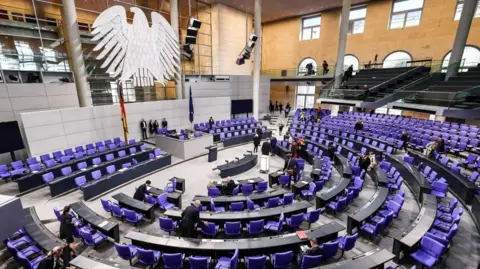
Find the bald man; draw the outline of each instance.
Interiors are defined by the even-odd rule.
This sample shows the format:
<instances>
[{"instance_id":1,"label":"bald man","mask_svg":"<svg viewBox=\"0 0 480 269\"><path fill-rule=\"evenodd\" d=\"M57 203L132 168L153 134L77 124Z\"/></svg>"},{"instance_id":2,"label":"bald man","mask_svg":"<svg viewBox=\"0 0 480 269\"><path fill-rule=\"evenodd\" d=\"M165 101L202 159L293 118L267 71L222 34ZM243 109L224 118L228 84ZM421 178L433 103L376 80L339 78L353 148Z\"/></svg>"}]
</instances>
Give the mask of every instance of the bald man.
<instances>
[{"instance_id":1,"label":"bald man","mask_svg":"<svg viewBox=\"0 0 480 269\"><path fill-rule=\"evenodd\" d=\"M226 195L232 195L233 190L236 186L234 181L229 177L227 177L226 180L227 183L226 186L223 187L223 194Z\"/></svg>"},{"instance_id":2,"label":"bald man","mask_svg":"<svg viewBox=\"0 0 480 269\"><path fill-rule=\"evenodd\" d=\"M180 225L180 232L181 236L186 237L193 237L195 234L195 223L198 226L204 225L208 225L208 222L204 222L200 221L199 212L198 208L201 204L199 200L196 200L193 205L188 206L182 213L182 219Z\"/></svg>"}]
</instances>

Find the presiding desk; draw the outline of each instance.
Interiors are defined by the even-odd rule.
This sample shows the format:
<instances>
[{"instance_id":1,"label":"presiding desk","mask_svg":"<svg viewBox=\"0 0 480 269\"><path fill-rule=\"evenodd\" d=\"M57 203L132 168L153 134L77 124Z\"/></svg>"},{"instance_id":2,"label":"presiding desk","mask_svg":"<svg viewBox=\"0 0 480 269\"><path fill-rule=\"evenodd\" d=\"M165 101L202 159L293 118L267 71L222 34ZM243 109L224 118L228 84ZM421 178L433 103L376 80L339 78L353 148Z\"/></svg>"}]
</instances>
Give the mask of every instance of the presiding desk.
<instances>
[{"instance_id":1,"label":"presiding desk","mask_svg":"<svg viewBox=\"0 0 480 269\"><path fill-rule=\"evenodd\" d=\"M397 257L395 262L399 262L400 257L409 257L409 254L415 251L418 247L420 242L424 235L428 232L432 225L434 221L436 216L437 206L437 200L435 196L428 194L423 194L424 197L422 202L420 211L417 217L413 223L408 227L399 235L394 238L393 252Z\"/></svg>"},{"instance_id":2,"label":"presiding desk","mask_svg":"<svg viewBox=\"0 0 480 269\"><path fill-rule=\"evenodd\" d=\"M149 159L149 154L153 153L153 149L149 149L144 151L138 152L133 155L128 155L124 157L118 158L111 161L101 163L100 165L87 167L87 169L79 170L69 175L56 178L48 183L47 184L50 189L51 196L55 197L71 190L78 188L75 182L75 178L82 176L84 176L88 182L94 180L91 174L93 171L100 170L103 176L107 174L106 168L111 165L114 165L116 170L120 170L123 164L128 162L132 163L132 159L134 159L138 162L142 162Z\"/></svg>"},{"instance_id":3,"label":"presiding desk","mask_svg":"<svg viewBox=\"0 0 480 269\"><path fill-rule=\"evenodd\" d=\"M116 222L112 222L100 215L95 212L87 206L82 202L77 202L70 205L71 209L76 213L83 223L88 223L91 227L112 238L115 242L119 242L119 226Z\"/></svg>"},{"instance_id":4,"label":"presiding desk","mask_svg":"<svg viewBox=\"0 0 480 269\"><path fill-rule=\"evenodd\" d=\"M248 196L239 195L235 196L222 196L213 198L208 196L201 196L197 195L192 199L193 201L198 200L200 201L202 205L207 206L209 209L211 199L213 199L214 203L218 205L223 205L232 203L237 202L242 202L246 203L246 197L250 198L254 203L261 204L271 198L284 196L282 195L286 194L290 192L281 188L280 190L268 191L261 193L255 193Z\"/></svg>"},{"instance_id":5,"label":"presiding desk","mask_svg":"<svg viewBox=\"0 0 480 269\"><path fill-rule=\"evenodd\" d=\"M149 193L156 198L162 194L165 193L167 193L167 201L174 204L174 205L180 209L182 208L182 192L174 191L176 192L166 192L158 188L154 187L150 187L148 190Z\"/></svg>"},{"instance_id":6,"label":"presiding desk","mask_svg":"<svg viewBox=\"0 0 480 269\"><path fill-rule=\"evenodd\" d=\"M228 212L219 212L217 213L208 211L204 211L200 212L200 219L204 221L212 222L218 225L223 224L226 222L240 222L243 224L253 221L262 219L267 220L271 219L278 218L281 213L284 213L285 217L301 213L306 213L308 208L312 206L312 204L306 201L302 201L288 205L252 211ZM164 212L165 216L176 220L180 220L183 211L177 210L168 210Z\"/></svg>"},{"instance_id":7,"label":"presiding desk","mask_svg":"<svg viewBox=\"0 0 480 269\"><path fill-rule=\"evenodd\" d=\"M225 164L217 166L217 168L220 172L220 177L223 178L236 175L243 173L256 166L258 162L258 155L256 154L245 154L243 158L239 160L235 160Z\"/></svg>"},{"instance_id":8,"label":"presiding desk","mask_svg":"<svg viewBox=\"0 0 480 269\"><path fill-rule=\"evenodd\" d=\"M64 242L56 236L45 227L40 220L37 215L34 207L24 208L24 213L25 223L24 227L26 232L39 247L45 252L51 251L54 247L58 246L65 247L66 243Z\"/></svg>"},{"instance_id":9,"label":"presiding desk","mask_svg":"<svg viewBox=\"0 0 480 269\"><path fill-rule=\"evenodd\" d=\"M117 200L120 207L126 208L145 215L146 217L150 219L152 223L155 221L154 206L154 205L149 204L142 201L139 201L123 193L118 193L111 197L116 200Z\"/></svg>"},{"instance_id":10,"label":"presiding desk","mask_svg":"<svg viewBox=\"0 0 480 269\"><path fill-rule=\"evenodd\" d=\"M429 166L438 173L438 177L442 177L446 179L450 189L456 193L466 204L471 205L475 192L475 184L471 183L468 179L459 174L454 173L447 167L443 165L439 162L433 159L428 158L422 154L417 153L409 151L409 155L414 157L415 163L424 162L425 166Z\"/></svg>"},{"instance_id":11,"label":"presiding desk","mask_svg":"<svg viewBox=\"0 0 480 269\"><path fill-rule=\"evenodd\" d=\"M233 136L229 138L225 138L223 142L224 147L228 147L237 145L252 142L253 144L253 139L255 135L253 132L252 134L248 134L236 136ZM268 130L262 133L262 139L270 138L272 135L272 131L268 131Z\"/></svg>"},{"instance_id":12,"label":"presiding desk","mask_svg":"<svg viewBox=\"0 0 480 269\"><path fill-rule=\"evenodd\" d=\"M378 248L372 251L365 253L361 255L363 256L355 259L350 259L327 265L313 268L313 269L317 268L328 269L375 269L384 268L384 264L389 261L395 258L395 255L385 249L380 249Z\"/></svg>"},{"instance_id":13,"label":"presiding desk","mask_svg":"<svg viewBox=\"0 0 480 269\"><path fill-rule=\"evenodd\" d=\"M420 171L411 165L405 162L402 157L398 156L392 156L386 155L386 161L390 162L396 169L411 188L416 199L421 203L424 196L421 194L427 194L431 193L432 188L430 184L420 172Z\"/></svg>"},{"instance_id":14,"label":"presiding desk","mask_svg":"<svg viewBox=\"0 0 480 269\"><path fill-rule=\"evenodd\" d=\"M347 234L353 234L353 230L360 227L365 220L370 217L382 207L387 198L389 190L387 187L379 186L377 190L373 197L361 208L353 214L348 215L347 224Z\"/></svg>"},{"instance_id":15,"label":"presiding desk","mask_svg":"<svg viewBox=\"0 0 480 269\"><path fill-rule=\"evenodd\" d=\"M161 155L153 159L149 159L143 162L139 162L138 164L131 167L127 169L121 169L111 174L106 175L96 180L93 180L84 185L81 189L83 193L84 200L88 200L98 196L123 184L131 181L141 176L143 176L151 172L162 168L171 164L171 155L168 153L162 153Z\"/></svg>"},{"instance_id":16,"label":"presiding desk","mask_svg":"<svg viewBox=\"0 0 480 269\"><path fill-rule=\"evenodd\" d=\"M157 135L155 138L156 147L158 147L165 151L170 153L174 156L185 160L200 156L208 153L206 147L211 146L212 142L212 135L204 133L199 133L202 134L198 137L192 137L187 140L180 140L175 138L169 137L162 135Z\"/></svg>"},{"instance_id":17,"label":"presiding desk","mask_svg":"<svg viewBox=\"0 0 480 269\"><path fill-rule=\"evenodd\" d=\"M38 187L46 184L43 180L42 175L51 172L53 173L54 177L62 177L61 169L70 166L74 172L78 170L76 164L82 162L86 162L88 166L93 166L93 158L100 158L102 162L106 162L106 155L111 154L118 156L118 152L124 150L128 153L128 150L133 147L135 147L137 151L140 151L140 146L144 143L138 142L137 143L118 148L111 150L107 150L101 153L97 153L94 155L85 156L79 159L74 159L69 162L65 163L59 163L54 167L42 169L42 170L35 173L28 174L21 177L16 180L20 193L25 192Z\"/></svg>"},{"instance_id":18,"label":"presiding desk","mask_svg":"<svg viewBox=\"0 0 480 269\"><path fill-rule=\"evenodd\" d=\"M184 253L187 255L202 255L218 257L225 255L231 255L238 248L240 257L274 253L292 250L297 253L300 251L300 246L309 244L309 239L301 240L296 233L291 233L282 235L249 239L202 239L181 237L162 235L158 236L135 231L131 231L126 234L125 238L130 239L135 246L147 249L158 250L167 253ZM309 238L316 238L320 244L337 238L339 232L345 229L342 225L335 221L317 228L304 231Z\"/></svg>"}]
</instances>

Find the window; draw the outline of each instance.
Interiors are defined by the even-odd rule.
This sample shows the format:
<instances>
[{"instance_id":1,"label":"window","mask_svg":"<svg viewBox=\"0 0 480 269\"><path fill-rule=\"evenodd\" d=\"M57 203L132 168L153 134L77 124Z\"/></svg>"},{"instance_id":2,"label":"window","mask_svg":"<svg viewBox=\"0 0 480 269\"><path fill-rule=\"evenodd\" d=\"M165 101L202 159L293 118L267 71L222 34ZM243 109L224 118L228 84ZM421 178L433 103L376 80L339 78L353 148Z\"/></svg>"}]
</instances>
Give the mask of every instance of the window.
<instances>
[{"instance_id":1,"label":"window","mask_svg":"<svg viewBox=\"0 0 480 269\"><path fill-rule=\"evenodd\" d=\"M80 22L78 23L79 29L79 30L84 31L89 31L89 25L85 23L80 23Z\"/></svg>"},{"instance_id":2,"label":"window","mask_svg":"<svg viewBox=\"0 0 480 269\"><path fill-rule=\"evenodd\" d=\"M359 69L359 61L357 57L353 55L345 55L344 60L344 70L348 69L351 65L353 65L353 69L354 71L358 71Z\"/></svg>"},{"instance_id":3,"label":"window","mask_svg":"<svg viewBox=\"0 0 480 269\"><path fill-rule=\"evenodd\" d=\"M463 67L476 67L480 62L480 51L477 47L469 46L465 46L460 66ZM446 70L448 67L450 63L451 51L444 57L444 59L442 63L442 72L446 72ZM468 70L469 69L462 69L459 71L464 72Z\"/></svg>"},{"instance_id":4,"label":"window","mask_svg":"<svg viewBox=\"0 0 480 269\"><path fill-rule=\"evenodd\" d=\"M34 53L32 49L28 43L24 41L14 41L15 46L18 54L19 64L19 69L22 70L38 70L37 65L34 58Z\"/></svg>"},{"instance_id":5,"label":"window","mask_svg":"<svg viewBox=\"0 0 480 269\"><path fill-rule=\"evenodd\" d=\"M24 18L23 14L17 13L12 13L12 19L13 21L17 21L24 22Z\"/></svg>"},{"instance_id":6,"label":"window","mask_svg":"<svg viewBox=\"0 0 480 269\"><path fill-rule=\"evenodd\" d=\"M391 53L384 59L383 64L383 68L409 67L412 64L407 62L412 61L412 57L406 52L400 51L396 51Z\"/></svg>"},{"instance_id":7,"label":"window","mask_svg":"<svg viewBox=\"0 0 480 269\"><path fill-rule=\"evenodd\" d=\"M9 18L7 10L0 10L0 19L7 20L9 20Z\"/></svg>"},{"instance_id":8,"label":"window","mask_svg":"<svg viewBox=\"0 0 480 269\"><path fill-rule=\"evenodd\" d=\"M464 4L464 0L458 0L458 1L454 17L455 22L456 21L460 19ZM479 2L477 7L476 12L474 16L474 18L476 18L480 17L480 2Z\"/></svg>"},{"instance_id":9,"label":"window","mask_svg":"<svg viewBox=\"0 0 480 269\"><path fill-rule=\"evenodd\" d=\"M57 26L57 22L56 19L47 17L45 20L47 21L47 25L52 26Z\"/></svg>"},{"instance_id":10,"label":"window","mask_svg":"<svg viewBox=\"0 0 480 269\"><path fill-rule=\"evenodd\" d=\"M34 15L25 14L26 22L29 23L37 24L37 21Z\"/></svg>"},{"instance_id":11,"label":"window","mask_svg":"<svg viewBox=\"0 0 480 269\"><path fill-rule=\"evenodd\" d=\"M321 16L317 16L315 17L311 17L302 19L302 23L301 40L305 40L318 39L320 36Z\"/></svg>"},{"instance_id":12,"label":"window","mask_svg":"<svg viewBox=\"0 0 480 269\"><path fill-rule=\"evenodd\" d=\"M315 60L311 58L305 58L305 59L301 61L298 67L297 74L297 76L302 76L315 75L317 68L317 64Z\"/></svg>"},{"instance_id":13,"label":"window","mask_svg":"<svg viewBox=\"0 0 480 269\"><path fill-rule=\"evenodd\" d=\"M315 103L315 86L297 86L296 101L296 109L301 108L299 109L306 108L313 108Z\"/></svg>"},{"instance_id":14,"label":"window","mask_svg":"<svg viewBox=\"0 0 480 269\"><path fill-rule=\"evenodd\" d=\"M365 21L367 9L366 7L360 7L358 8L353 8L350 12L349 19L348 34L356 34L363 33L364 31Z\"/></svg>"},{"instance_id":15,"label":"window","mask_svg":"<svg viewBox=\"0 0 480 269\"><path fill-rule=\"evenodd\" d=\"M392 13L389 28L392 29L396 29L415 26L419 25L422 13L423 6L424 0L394 0L393 5Z\"/></svg>"}]
</instances>

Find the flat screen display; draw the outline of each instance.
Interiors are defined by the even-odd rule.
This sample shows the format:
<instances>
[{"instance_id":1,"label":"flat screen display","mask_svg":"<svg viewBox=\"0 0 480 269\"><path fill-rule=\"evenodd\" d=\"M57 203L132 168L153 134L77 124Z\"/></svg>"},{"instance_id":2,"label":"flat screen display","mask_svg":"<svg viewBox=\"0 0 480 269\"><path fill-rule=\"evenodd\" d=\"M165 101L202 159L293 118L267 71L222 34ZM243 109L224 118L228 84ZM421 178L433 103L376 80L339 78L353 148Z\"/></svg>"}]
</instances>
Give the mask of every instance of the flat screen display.
<instances>
[{"instance_id":1,"label":"flat screen display","mask_svg":"<svg viewBox=\"0 0 480 269\"><path fill-rule=\"evenodd\" d=\"M0 122L0 153L5 153L22 149L24 149L24 146L18 123L17 121L11 121L9 122Z\"/></svg>"},{"instance_id":2,"label":"flat screen display","mask_svg":"<svg viewBox=\"0 0 480 269\"><path fill-rule=\"evenodd\" d=\"M236 114L253 113L253 99L242 99L240 100L232 100L231 103L231 114Z\"/></svg>"}]
</instances>

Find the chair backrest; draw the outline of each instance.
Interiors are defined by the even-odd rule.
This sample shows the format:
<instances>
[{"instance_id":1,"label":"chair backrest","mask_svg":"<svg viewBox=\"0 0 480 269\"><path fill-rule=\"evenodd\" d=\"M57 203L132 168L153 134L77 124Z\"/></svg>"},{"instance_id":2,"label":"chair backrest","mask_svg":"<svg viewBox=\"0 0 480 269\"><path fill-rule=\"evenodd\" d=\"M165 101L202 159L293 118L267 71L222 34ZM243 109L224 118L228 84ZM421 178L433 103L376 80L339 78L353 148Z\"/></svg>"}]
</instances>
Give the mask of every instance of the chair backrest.
<instances>
[{"instance_id":1,"label":"chair backrest","mask_svg":"<svg viewBox=\"0 0 480 269\"><path fill-rule=\"evenodd\" d=\"M167 193L164 193L160 194L157 198L157 202L162 205L166 203L164 202L167 202Z\"/></svg>"},{"instance_id":2,"label":"chair backrest","mask_svg":"<svg viewBox=\"0 0 480 269\"><path fill-rule=\"evenodd\" d=\"M123 216L122 210L119 205L115 203L111 203L111 208L113 213L118 216Z\"/></svg>"},{"instance_id":3,"label":"chair backrest","mask_svg":"<svg viewBox=\"0 0 480 269\"><path fill-rule=\"evenodd\" d=\"M292 215L291 217L290 226L292 227L296 227L300 226L303 221L303 213L298 213L300 214Z\"/></svg>"},{"instance_id":4,"label":"chair backrest","mask_svg":"<svg viewBox=\"0 0 480 269\"><path fill-rule=\"evenodd\" d=\"M235 202L230 204L230 210L233 211L242 211L244 210L244 206L243 202Z\"/></svg>"},{"instance_id":5,"label":"chair backrest","mask_svg":"<svg viewBox=\"0 0 480 269\"><path fill-rule=\"evenodd\" d=\"M280 198L276 197L272 198L269 198L268 201L268 205L269 209L271 207L277 207L280 203Z\"/></svg>"},{"instance_id":6,"label":"chair backrest","mask_svg":"<svg viewBox=\"0 0 480 269\"><path fill-rule=\"evenodd\" d=\"M54 177L54 176L52 172L48 172L50 173L46 173L42 175L42 178L45 183L47 183L55 178Z\"/></svg>"},{"instance_id":7,"label":"chair backrest","mask_svg":"<svg viewBox=\"0 0 480 269\"><path fill-rule=\"evenodd\" d=\"M75 182L78 187L83 186L85 183L86 185L87 180L86 180L85 176L82 176L75 178Z\"/></svg>"},{"instance_id":8,"label":"chair backrest","mask_svg":"<svg viewBox=\"0 0 480 269\"><path fill-rule=\"evenodd\" d=\"M77 163L77 166L78 170L86 169L87 167L87 163L85 162L79 162L81 163Z\"/></svg>"},{"instance_id":9,"label":"chair backrest","mask_svg":"<svg viewBox=\"0 0 480 269\"><path fill-rule=\"evenodd\" d=\"M358 232L352 235L347 235L345 238L344 244L343 245L343 249L344 251L348 251L354 248L356 241L359 235Z\"/></svg>"},{"instance_id":10,"label":"chair backrest","mask_svg":"<svg viewBox=\"0 0 480 269\"><path fill-rule=\"evenodd\" d=\"M124 214L126 219L131 222L137 222L137 216L133 210L125 209L124 210Z\"/></svg>"},{"instance_id":11,"label":"chair backrest","mask_svg":"<svg viewBox=\"0 0 480 269\"><path fill-rule=\"evenodd\" d=\"M208 196L212 196L215 197L220 195L219 189L215 187L211 188L208 188Z\"/></svg>"},{"instance_id":12,"label":"chair backrest","mask_svg":"<svg viewBox=\"0 0 480 269\"><path fill-rule=\"evenodd\" d=\"M64 176L70 175L72 172L72 168L69 166L65 167L61 169L61 174Z\"/></svg>"},{"instance_id":13,"label":"chair backrest","mask_svg":"<svg viewBox=\"0 0 480 269\"><path fill-rule=\"evenodd\" d=\"M112 209L111 204L112 203L108 200L101 199L101 203L104 210L108 212L110 212Z\"/></svg>"},{"instance_id":14,"label":"chair backrest","mask_svg":"<svg viewBox=\"0 0 480 269\"><path fill-rule=\"evenodd\" d=\"M138 258L141 263L151 265L156 264L157 262L155 259L155 258L154 254L152 250L147 250L139 248L137 248L138 254Z\"/></svg>"},{"instance_id":15,"label":"chair backrest","mask_svg":"<svg viewBox=\"0 0 480 269\"><path fill-rule=\"evenodd\" d=\"M248 257L248 265L247 269L252 269L265 268L266 258L265 254L260 256L254 256Z\"/></svg>"},{"instance_id":16,"label":"chair backrest","mask_svg":"<svg viewBox=\"0 0 480 269\"><path fill-rule=\"evenodd\" d=\"M113 160L114 159L114 155L111 153L106 155L106 160L109 161Z\"/></svg>"},{"instance_id":17,"label":"chair backrest","mask_svg":"<svg viewBox=\"0 0 480 269\"><path fill-rule=\"evenodd\" d=\"M225 222L225 232L228 236L228 234L233 235L240 234L241 232L241 222Z\"/></svg>"},{"instance_id":18,"label":"chair backrest","mask_svg":"<svg viewBox=\"0 0 480 269\"><path fill-rule=\"evenodd\" d=\"M201 256L195 257L196 256L191 256L189 257L189 261L191 268L192 269L209 269L209 259L210 258Z\"/></svg>"},{"instance_id":19,"label":"chair backrest","mask_svg":"<svg viewBox=\"0 0 480 269\"><path fill-rule=\"evenodd\" d=\"M318 255L314 256L308 255L303 255L301 263L301 267L302 269L306 269L320 266L323 256L324 255Z\"/></svg>"},{"instance_id":20,"label":"chair backrest","mask_svg":"<svg viewBox=\"0 0 480 269\"><path fill-rule=\"evenodd\" d=\"M116 170L115 165L109 165L111 166L107 166L106 169L108 174L111 174L115 172Z\"/></svg>"},{"instance_id":21,"label":"chair backrest","mask_svg":"<svg viewBox=\"0 0 480 269\"><path fill-rule=\"evenodd\" d=\"M34 157L30 157L32 158L27 158L26 161L27 164L30 165L37 164L38 162L36 158Z\"/></svg>"},{"instance_id":22,"label":"chair backrest","mask_svg":"<svg viewBox=\"0 0 480 269\"><path fill-rule=\"evenodd\" d=\"M244 195L248 195L252 193L253 191L253 185L251 184L242 184L242 192Z\"/></svg>"},{"instance_id":23,"label":"chair backrest","mask_svg":"<svg viewBox=\"0 0 480 269\"><path fill-rule=\"evenodd\" d=\"M290 251L279 253L272 254L276 257L273 264L274 268L285 268L289 265L291 264L293 256L293 251L290 250Z\"/></svg>"},{"instance_id":24,"label":"chair backrest","mask_svg":"<svg viewBox=\"0 0 480 269\"><path fill-rule=\"evenodd\" d=\"M436 258L440 257L444 252L446 247L442 244L428 237L423 237L420 243L420 248L425 251L430 255Z\"/></svg>"},{"instance_id":25,"label":"chair backrest","mask_svg":"<svg viewBox=\"0 0 480 269\"><path fill-rule=\"evenodd\" d=\"M93 179L96 180L94 179L99 179L102 175L100 170L96 170L91 173Z\"/></svg>"},{"instance_id":26,"label":"chair backrest","mask_svg":"<svg viewBox=\"0 0 480 269\"><path fill-rule=\"evenodd\" d=\"M40 171L42 169L40 164L38 163L33 164L29 165L29 169L32 171Z\"/></svg>"},{"instance_id":27,"label":"chair backrest","mask_svg":"<svg viewBox=\"0 0 480 269\"><path fill-rule=\"evenodd\" d=\"M132 252L131 251L129 246L125 244L121 244L114 242L116 251L117 251L118 256L119 256L123 259L128 260L132 259L134 257Z\"/></svg>"},{"instance_id":28,"label":"chair backrest","mask_svg":"<svg viewBox=\"0 0 480 269\"><path fill-rule=\"evenodd\" d=\"M93 166L94 165L99 165L101 163L101 159L99 157L92 159Z\"/></svg>"}]
</instances>

